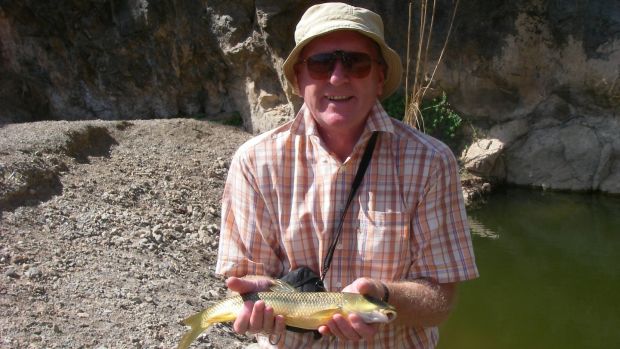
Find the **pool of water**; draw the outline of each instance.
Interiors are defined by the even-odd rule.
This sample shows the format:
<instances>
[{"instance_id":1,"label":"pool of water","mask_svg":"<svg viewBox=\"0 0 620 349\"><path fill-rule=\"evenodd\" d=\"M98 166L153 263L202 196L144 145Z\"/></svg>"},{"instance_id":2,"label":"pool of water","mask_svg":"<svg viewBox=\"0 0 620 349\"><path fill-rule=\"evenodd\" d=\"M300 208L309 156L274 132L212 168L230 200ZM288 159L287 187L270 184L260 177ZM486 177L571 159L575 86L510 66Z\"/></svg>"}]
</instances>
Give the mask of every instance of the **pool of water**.
<instances>
[{"instance_id":1,"label":"pool of water","mask_svg":"<svg viewBox=\"0 0 620 349\"><path fill-rule=\"evenodd\" d=\"M460 287L458 304L451 318L441 327L439 349L470 348L482 349L543 348L620 348L620 197L610 196L533 191L513 188L493 194L480 208L468 210L477 263L481 275L479 279L463 283Z\"/></svg>"}]
</instances>

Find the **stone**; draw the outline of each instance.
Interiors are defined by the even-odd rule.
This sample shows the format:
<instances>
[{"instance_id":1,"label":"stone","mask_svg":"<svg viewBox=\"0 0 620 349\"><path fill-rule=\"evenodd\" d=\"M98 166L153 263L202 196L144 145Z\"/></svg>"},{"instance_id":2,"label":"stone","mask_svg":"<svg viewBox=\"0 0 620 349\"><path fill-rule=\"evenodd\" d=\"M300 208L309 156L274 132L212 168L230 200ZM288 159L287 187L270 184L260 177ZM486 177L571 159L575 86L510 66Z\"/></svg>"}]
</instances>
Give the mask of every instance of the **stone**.
<instances>
[{"instance_id":1,"label":"stone","mask_svg":"<svg viewBox=\"0 0 620 349\"><path fill-rule=\"evenodd\" d=\"M500 177L503 173L503 168L498 168L497 161L501 154L504 148L504 143L497 139L483 139L475 142L467 148L461 158L464 164L465 169L474 174L486 178L493 176Z\"/></svg>"},{"instance_id":2,"label":"stone","mask_svg":"<svg viewBox=\"0 0 620 349\"><path fill-rule=\"evenodd\" d=\"M7 277L15 279L15 278L19 278L19 274L17 268L13 266L9 266L4 272L4 275Z\"/></svg>"},{"instance_id":3,"label":"stone","mask_svg":"<svg viewBox=\"0 0 620 349\"><path fill-rule=\"evenodd\" d=\"M35 267L29 267L24 273L25 276L30 279L37 279L43 276L43 274L39 268Z\"/></svg>"},{"instance_id":4,"label":"stone","mask_svg":"<svg viewBox=\"0 0 620 349\"><path fill-rule=\"evenodd\" d=\"M592 121L585 118L578 118L560 126L532 131L523 139L506 150L507 180L512 183L538 186L551 189L574 190L596 190L608 185L608 178L617 178L614 166L617 156L612 150L612 146L608 143L603 143L606 139L593 127L588 124ZM611 137L607 142L612 142Z\"/></svg>"}]
</instances>

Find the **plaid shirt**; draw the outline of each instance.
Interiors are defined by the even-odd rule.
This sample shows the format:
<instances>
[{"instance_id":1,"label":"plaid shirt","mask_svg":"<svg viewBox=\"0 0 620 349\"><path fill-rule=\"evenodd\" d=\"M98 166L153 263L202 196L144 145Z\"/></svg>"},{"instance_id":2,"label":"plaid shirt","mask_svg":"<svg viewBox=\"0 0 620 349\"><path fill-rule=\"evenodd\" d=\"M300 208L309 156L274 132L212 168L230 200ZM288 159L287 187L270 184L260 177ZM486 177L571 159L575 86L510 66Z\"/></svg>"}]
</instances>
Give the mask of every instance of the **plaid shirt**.
<instances>
[{"instance_id":1,"label":"plaid shirt","mask_svg":"<svg viewBox=\"0 0 620 349\"><path fill-rule=\"evenodd\" d=\"M390 281L431 278L443 283L467 280L478 276L466 216L456 161L450 149L442 143L388 116L378 101L370 112L364 131L349 158L342 163L326 149L320 137L314 120L304 104L294 120L252 139L240 147L232 160L223 197L221 234L216 272L227 276L264 275L279 277L297 267L308 266L318 273L345 203L367 142L372 132L380 133L369 167L345 218L342 235L334 253L331 267L325 278L325 287L331 291L338 291L361 276ZM324 347L353 348L433 348L438 340L437 328L410 328L393 325L382 326L373 341L348 342L324 339L313 341L312 334L287 333L278 345L285 348L320 348Z\"/></svg>"}]
</instances>

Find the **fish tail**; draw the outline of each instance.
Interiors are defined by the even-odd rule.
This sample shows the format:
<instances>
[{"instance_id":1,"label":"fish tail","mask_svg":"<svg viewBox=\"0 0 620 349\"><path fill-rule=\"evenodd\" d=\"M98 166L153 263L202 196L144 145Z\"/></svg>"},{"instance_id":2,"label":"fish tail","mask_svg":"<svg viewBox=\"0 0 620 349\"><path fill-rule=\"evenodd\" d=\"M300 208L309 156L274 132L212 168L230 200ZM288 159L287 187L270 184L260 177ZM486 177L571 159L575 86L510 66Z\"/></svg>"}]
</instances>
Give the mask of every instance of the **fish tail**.
<instances>
[{"instance_id":1,"label":"fish tail","mask_svg":"<svg viewBox=\"0 0 620 349\"><path fill-rule=\"evenodd\" d=\"M206 321L206 326L203 322L203 311L193 315L184 320L183 323L184 325L191 326L191 329L184 334L178 346L178 349L184 349L188 348L193 341L212 324L210 323L212 322Z\"/></svg>"}]
</instances>

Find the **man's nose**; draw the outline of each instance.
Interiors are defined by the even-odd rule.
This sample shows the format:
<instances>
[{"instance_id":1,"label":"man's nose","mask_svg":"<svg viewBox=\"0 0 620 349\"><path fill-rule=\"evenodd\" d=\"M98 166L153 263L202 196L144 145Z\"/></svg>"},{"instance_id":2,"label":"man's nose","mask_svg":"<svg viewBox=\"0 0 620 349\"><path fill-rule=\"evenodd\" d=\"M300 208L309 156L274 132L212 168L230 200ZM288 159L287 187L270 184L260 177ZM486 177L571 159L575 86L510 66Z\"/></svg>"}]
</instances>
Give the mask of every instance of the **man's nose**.
<instances>
[{"instance_id":1,"label":"man's nose","mask_svg":"<svg viewBox=\"0 0 620 349\"><path fill-rule=\"evenodd\" d=\"M330 75L330 83L334 85L339 85L348 81L349 78L347 70L340 59L337 59L334 66L333 70Z\"/></svg>"}]
</instances>

